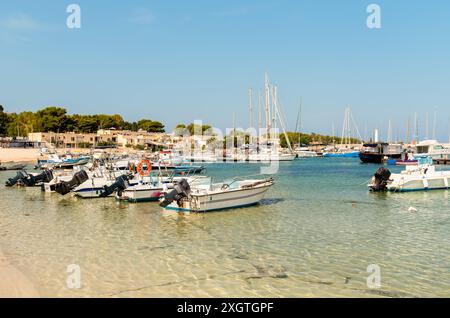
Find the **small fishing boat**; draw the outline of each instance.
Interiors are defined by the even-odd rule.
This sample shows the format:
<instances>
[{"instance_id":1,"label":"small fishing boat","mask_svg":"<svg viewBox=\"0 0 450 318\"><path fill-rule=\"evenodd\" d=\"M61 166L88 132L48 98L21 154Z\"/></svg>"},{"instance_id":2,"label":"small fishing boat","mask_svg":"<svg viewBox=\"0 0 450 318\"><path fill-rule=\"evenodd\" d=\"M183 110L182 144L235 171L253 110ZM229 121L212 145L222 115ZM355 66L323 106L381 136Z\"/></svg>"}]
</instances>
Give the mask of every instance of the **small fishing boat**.
<instances>
[{"instance_id":1,"label":"small fishing boat","mask_svg":"<svg viewBox=\"0 0 450 318\"><path fill-rule=\"evenodd\" d=\"M23 170L26 166L26 164L14 163L9 163L5 165L1 163L0 164L0 171L6 171Z\"/></svg>"},{"instance_id":2,"label":"small fishing boat","mask_svg":"<svg viewBox=\"0 0 450 318\"><path fill-rule=\"evenodd\" d=\"M90 157L85 156L81 156L77 158L73 158L72 156L68 155L61 157L55 154L51 154L47 160L38 160L38 162L37 167L42 168L52 168L67 169L72 168L76 166L84 165L88 163L90 159Z\"/></svg>"},{"instance_id":3,"label":"small fishing boat","mask_svg":"<svg viewBox=\"0 0 450 318\"><path fill-rule=\"evenodd\" d=\"M240 180L236 178L229 182L211 183L207 185L200 185L191 187L185 179L176 185L172 191L165 195L164 199L160 205L165 208L171 210L193 212L206 212L245 207L258 204L264 197L269 188L274 184L273 178L265 179L260 179Z\"/></svg>"},{"instance_id":4,"label":"small fishing boat","mask_svg":"<svg viewBox=\"0 0 450 318\"><path fill-rule=\"evenodd\" d=\"M297 158L313 158L318 157L318 156L317 152L309 150L309 148L305 147L299 147L294 149L294 153L297 154Z\"/></svg>"},{"instance_id":5,"label":"small fishing boat","mask_svg":"<svg viewBox=\"0 0 450 318\"><path fill-rule=\"evenodd\" d=\"M415 156L411 153L406 152L401 155L401 159L388 159L387 162L388 165L405 166L413 166L418 165L418 159L414 157Z\"/></svg>"},{"instance_id":6,"label":"small fishing boat","mask_svg":"<svg viewBox=\"0 0 450 318\"><path fill-rule=\"evenodd\" d=\"M77 196L83 198L98 198L103 197L103 193L105 192L105 187L109 187L113 185L122 174L124 172L118 171L110 171L106 172L95 173L82 183L76 187L71 190ZM112 193L107 196L111 196L114 194Z\"/></svg>"},{"instance_id":7,"label":"small fishing boat","mask_svg":"<svg viewBox=\"0 0 450 318\"><path fill-rule=\"evenodd\" d=\"M385 191L399 192L418 191L422 191L444 189L450 189L450 171L437 171L434 167L432 157L426 158L418 158L419 165L415 166L406 166L403 172L396 174L392 174L387 168L383 167L378 169L368 186L371 190L376 192Z\"/></svg>"}]
</instances>

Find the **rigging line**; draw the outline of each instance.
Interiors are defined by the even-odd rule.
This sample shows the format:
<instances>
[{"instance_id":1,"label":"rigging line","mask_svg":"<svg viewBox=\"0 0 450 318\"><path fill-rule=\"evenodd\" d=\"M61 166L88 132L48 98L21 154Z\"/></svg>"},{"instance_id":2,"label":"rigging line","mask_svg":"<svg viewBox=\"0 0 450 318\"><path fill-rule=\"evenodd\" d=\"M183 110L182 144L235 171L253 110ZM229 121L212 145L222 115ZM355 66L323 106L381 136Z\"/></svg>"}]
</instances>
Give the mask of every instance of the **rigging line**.
<instances>
[{"instance_id":1,"label":"rigging line","mask_svg":"<svg viewBox=\"0 0 450 318\"><path fill-rule=\"evenodd\" d=\"M350 111L350 115L352 120L357 132L359 139L362 140L362 137L360 133L357 125L352 113Z\"/></svg>"}]
</instances>

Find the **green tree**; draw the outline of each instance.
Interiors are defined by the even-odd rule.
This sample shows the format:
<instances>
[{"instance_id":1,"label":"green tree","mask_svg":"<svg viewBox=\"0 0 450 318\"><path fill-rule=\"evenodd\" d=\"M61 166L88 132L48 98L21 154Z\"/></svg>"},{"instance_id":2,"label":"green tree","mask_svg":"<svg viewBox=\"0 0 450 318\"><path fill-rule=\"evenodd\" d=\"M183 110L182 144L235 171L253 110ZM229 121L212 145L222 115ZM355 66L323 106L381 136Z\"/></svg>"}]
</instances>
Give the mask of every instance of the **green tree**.
<instances>
[{"instance_id":1,"label":"green tree","mask_svg":"<svg viewBox=\"0 0 450 318\"><path fill-rule=\"evenodd\" d=\"M76 123L75 126L77 131L81 133L93 133L97 131L99 127L98 120L94 117L96 116L86 115L74 115L73 117Z\"/></svg>"},{"instance_id":2,"label":"green tree","mask_svg":"<svg viewBox=\"0 0 450 318\"><path fill-rule=\"evenodd\" d=\"M203 125L200 127L199 125L192 123L188 125L187 124L186 129L189 131L190 135L194 135L196 133L201 131L203 133L207 130L211 129L213 127L209 125Z\"/></svg>"},{"instance_id":3,"label":"green tree","mask_svg":"<svg viewBox=\"0 0 450 318\"><path fill-rule=\"evenodd\" d=\"M47 107L38 111L36 114L42 124L42 132L62 132L66 131L67 120L66 109L58 107Z\"/></svg>"},{"instance_id":4,"label":"green tree","mask_svg":"<svg viewBox=\"0 0 450 318\"><path fill-rule=\"evenodd\" d=\"M159 133L165 132L164 125L161 123L157 121L153 121L148 119L143 119L137 122L138 128L144 130L148 132L152 132Z\"/></svg>"},{"instance_id":5,"label":"green tree","mask_svg":"<svg viewBox=\"0 0 450 318\"><path fill-rule=\"evenodd\" d=\"M26 137L29 133L33 132L37 132L41 130L41 123L39 119L34 112L23 112L19 114L13 113L9 114L6 129L8 136L15 137L19 136Z\"/></svg>"},{"instance_id":6,"label":"green tree","mask_svg":"<svg viewBox=\"0 0 450 318\"><path fill-rule=\"evenodd\" d=\"M5 113L2 105L0 105L0 135L5 135L7 132L7 126L9 121L8 114Z\"/></svg>"}]
</instances>

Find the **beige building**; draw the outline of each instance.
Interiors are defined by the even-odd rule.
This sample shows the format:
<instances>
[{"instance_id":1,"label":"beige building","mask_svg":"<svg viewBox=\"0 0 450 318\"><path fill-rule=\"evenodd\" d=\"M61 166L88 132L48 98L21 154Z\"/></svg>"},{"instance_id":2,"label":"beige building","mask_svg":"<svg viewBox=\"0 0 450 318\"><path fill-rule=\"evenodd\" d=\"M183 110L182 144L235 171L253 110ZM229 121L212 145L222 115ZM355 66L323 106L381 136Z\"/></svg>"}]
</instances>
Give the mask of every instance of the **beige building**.
<instances>
[{"instance_id":1,"label":"beige building","mask_svg":"<svg viewBox=\"0 0 450 318\"><path fill-rule=\"evenodd\" d=\"M169 137L163 133L149 133L145 131L137 131L139 132L117 130L113 129L106 130L99 130L96 134L92 133L76 133L74 132L58 133L49 132L45 133L29 133L28 136L29 141L44 143L60 148L65 148L92 147L101 144L114 144L120 147L133 146L142 146L146 147L157 146L164 146Z\"/></svg>"}]
</instances>

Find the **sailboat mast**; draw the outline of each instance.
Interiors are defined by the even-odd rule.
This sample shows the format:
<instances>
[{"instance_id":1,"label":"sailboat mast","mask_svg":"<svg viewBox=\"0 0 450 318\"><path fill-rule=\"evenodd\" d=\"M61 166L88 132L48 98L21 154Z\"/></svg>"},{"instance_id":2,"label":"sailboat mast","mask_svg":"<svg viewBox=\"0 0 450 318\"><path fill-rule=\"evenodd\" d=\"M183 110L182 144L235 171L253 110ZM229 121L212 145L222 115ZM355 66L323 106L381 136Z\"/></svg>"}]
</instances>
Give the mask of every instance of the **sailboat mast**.
<instances>
[{"instance_id":1,"label":"sailboat mast","mask_svg":"<svg viewBox=\"0 0 450 318\"><path fill-rule=\"evenodd\" d=\"M258 145L260 142L261 133L262 123L262 96L261 91L259 91L258 96Z\"/></svg>"},{"instance_id":2,"label":"sailboat mast","mask_svg":"<svg viewBox=\"0 0 450 318\"><path fill-rule=\"evenodd\" d=\"M409 145L410 141L410 118L408 115L407 126L406 137L406 141Z\"/></svg>"},{"instance_id":3,"label":"sailboat mast","mask_svg":"<svg viewBox=\"0 0 450 318\"><path fill-rule=\"evenodd\" d=\"M434 114L433 127L433 140L436 140L436 133L437 117L437 113L435 110Z\"/></svg>"},{"instance_id":4,"label":"sailboat mast","mask_svg":"<svg viewBox=\"0 0 450 318\"><path fill-rule=\"evenodd\" d=\"M249 128L250 133L249 138L249 144L252 144L252 137L253 119L253 100L252 102L253 92L251 87L248 92L249 98Z\"/></svg>"},{"instance_id":5,"label":"sailboat mast","mask_svg":"<svg viewBox=\"0 0 450 318\"><path fill-rule=\"evenodd\" d=\"M414 115L414 142L417 143L418 139L418 120L417 111Z\"/></svg>"},{"instance_id":6,"label":"sailboat mast","mask_svg":"<svg viewBox=\"0 0 450 318\"><path fill-rule=\"evenodd\" d=\"M265 75L265 107L266 127L266 134L267 138L269 138L270 130L270 94L269 81L267 73Z\"/></svg>"},{"instance_id":7,"label":"sailboat mast","mask_svg":"<svg viewBox=\"0 0 450 318\"><path fill-rule=\"evenodd\" d=\"M388 127L388 133L387 142L390 143L392 142L392 131L391 120L389 120Z\"/></svg>"},{"instance_id":8,"label":"sailboat mast","mask_svg":"<svg viewBox=\"0 0 450 318\"><path fill-rule=\"evenodd\" d=\"M274 110L275 114L278 118L280 122L281 127L287 143L289 149L292 154L293 152L293 150L287 133L286 130L285 124L281 115L281 112L279 108L278 107L277 88L278 87L275 87L274 102Z\"/></svg>"}]
</instances>

